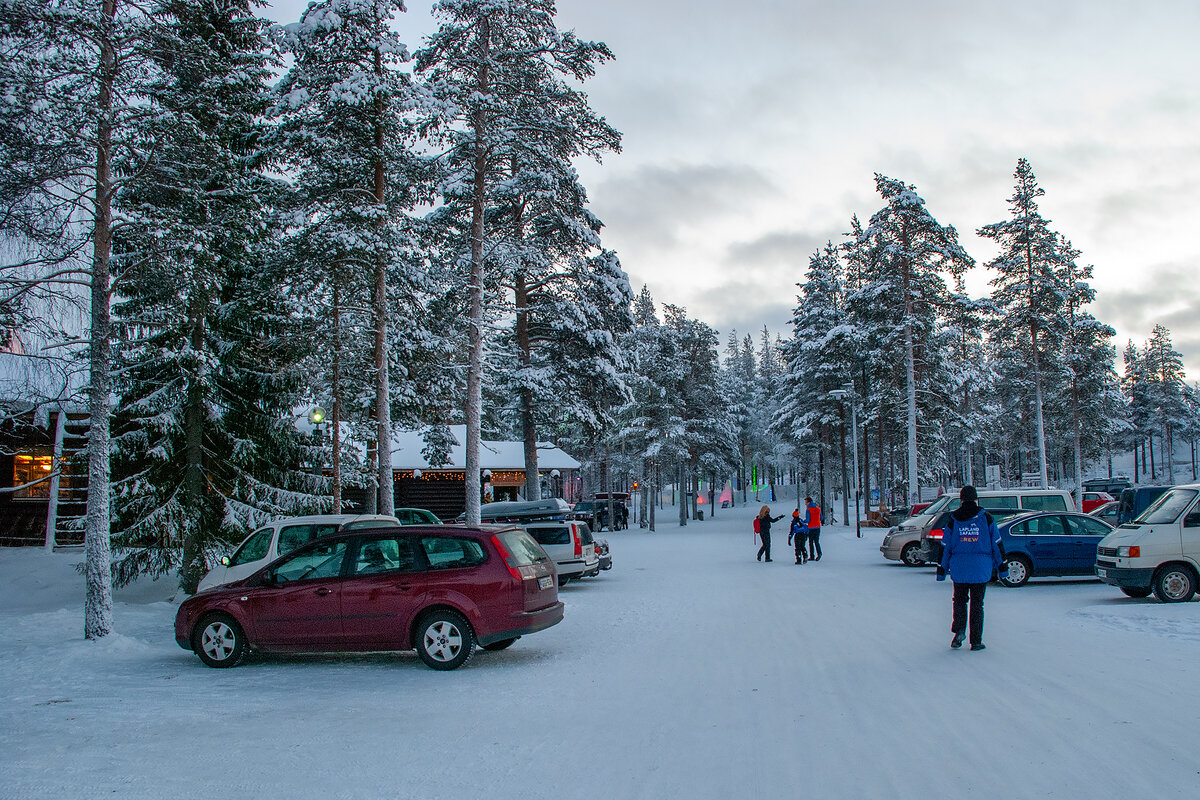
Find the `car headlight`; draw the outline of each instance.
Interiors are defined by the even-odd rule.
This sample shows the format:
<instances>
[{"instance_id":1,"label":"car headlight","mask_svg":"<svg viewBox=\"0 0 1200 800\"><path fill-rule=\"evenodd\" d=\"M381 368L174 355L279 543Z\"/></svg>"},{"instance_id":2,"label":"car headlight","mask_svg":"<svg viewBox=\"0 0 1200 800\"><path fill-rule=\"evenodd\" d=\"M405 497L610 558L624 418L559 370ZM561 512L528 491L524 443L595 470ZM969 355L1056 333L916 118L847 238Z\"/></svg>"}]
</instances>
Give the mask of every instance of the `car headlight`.
<instances>
[{"instance_id":1,"label":"car headlight","mask_svg":"<svg viewBox=\"0 0 1200 800\"><path fill-rule=\"evenodd\" d=\"M1122 546L1117 548L1117 555L1121 558L1136 558L1140 557L1140 546Z\"/></svg>"}]
</instances>

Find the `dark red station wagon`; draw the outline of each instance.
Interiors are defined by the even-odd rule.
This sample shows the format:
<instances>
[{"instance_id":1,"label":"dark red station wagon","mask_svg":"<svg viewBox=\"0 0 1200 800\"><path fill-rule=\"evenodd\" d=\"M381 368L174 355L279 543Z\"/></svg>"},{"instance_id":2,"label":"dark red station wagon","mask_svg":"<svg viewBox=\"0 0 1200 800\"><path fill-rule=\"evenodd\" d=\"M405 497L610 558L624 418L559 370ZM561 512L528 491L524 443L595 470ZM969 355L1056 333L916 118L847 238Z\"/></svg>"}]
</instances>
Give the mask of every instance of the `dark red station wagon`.
<instances>
[{"instance_id":1,"label":"dark red station wagon","mask_svg":"<svg viewBox=\"0 0 1200 800\"><path fill-rule=\"evenodd\" d=\"M487 650L503 650L523 635L546 629L562 620L565 606L558 600L556 566L539 544L521 528L498 525L474 527L386 527L323 537L274 561L246 579L200 593L181 604L175 623L176 642L213 668L238 665L248 650L267 652L394 651L416 649L422 660L433 669L452 670L469 661L477 644Z\"/></svg>"}]
</instances>

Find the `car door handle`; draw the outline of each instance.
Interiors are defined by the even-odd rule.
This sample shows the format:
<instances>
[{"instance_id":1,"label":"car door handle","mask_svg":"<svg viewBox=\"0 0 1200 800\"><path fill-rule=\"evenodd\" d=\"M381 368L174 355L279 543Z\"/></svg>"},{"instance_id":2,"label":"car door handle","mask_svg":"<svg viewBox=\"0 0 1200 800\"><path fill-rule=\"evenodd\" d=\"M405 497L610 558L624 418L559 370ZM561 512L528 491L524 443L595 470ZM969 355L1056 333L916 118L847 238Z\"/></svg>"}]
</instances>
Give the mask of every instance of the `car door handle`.
<instances>
[{"instance_id":1,"label":"car door handle","mask_svg":"<svg viewBox=\"0 0 1200 800\"><path fill-rule=\"evenodd\" d=\"M324 596L328 595L332 593L331 589L323 587L316 589L314 593L318 596Z\"/></svg>"}]
</instances>

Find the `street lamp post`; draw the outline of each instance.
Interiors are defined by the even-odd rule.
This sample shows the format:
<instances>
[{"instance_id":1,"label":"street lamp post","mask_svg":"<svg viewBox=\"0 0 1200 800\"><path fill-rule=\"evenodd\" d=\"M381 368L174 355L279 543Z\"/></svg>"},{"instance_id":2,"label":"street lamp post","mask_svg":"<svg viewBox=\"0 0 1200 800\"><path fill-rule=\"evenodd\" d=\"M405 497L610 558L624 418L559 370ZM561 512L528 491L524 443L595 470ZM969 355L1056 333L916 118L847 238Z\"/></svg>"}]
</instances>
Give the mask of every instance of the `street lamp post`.
<instances>
[{"instance_id":1,"label":"street lamp post","mask_svg":"<svg viewBox=\"0 0 1200 800\"><path fill-rule=\"evenodd\" d=\"M853 462L853 489L855 500L856 537L862 538L861 527L859 489L860 485L858 452L856 408L852 383L847 383L845 388L831 391L830 394L841 400L846 396L850 395L850 406L852 422Z\"/></svg>"}]
</instances>

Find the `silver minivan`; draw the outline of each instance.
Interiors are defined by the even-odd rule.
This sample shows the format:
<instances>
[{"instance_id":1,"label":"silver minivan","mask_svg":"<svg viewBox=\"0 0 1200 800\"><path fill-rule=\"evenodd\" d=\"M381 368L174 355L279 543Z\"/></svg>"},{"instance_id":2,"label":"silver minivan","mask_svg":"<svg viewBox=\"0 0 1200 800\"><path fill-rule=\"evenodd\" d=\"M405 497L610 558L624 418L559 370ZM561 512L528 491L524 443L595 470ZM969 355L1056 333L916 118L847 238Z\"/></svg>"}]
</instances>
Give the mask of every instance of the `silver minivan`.
<instances>
[{"instance_id":1,"label":"silver minivan","mask_svg":"<svg viewBox=\"0 0 1200 800\"><path fill-rule=\"evenodd\" d=\"M1060 489L1014 488L998 490L984 490L978 492L978 504L986 511L990 512L995 520L1000 520L1025 511L1074 511L1075 507L1069 491ZM942 555L942 530L935 525L942 520L943 515L958 509L962 503L956 494L925 526L922 532L919 556L926 563L939 563Z\"/></svg>"}]
</instances>

